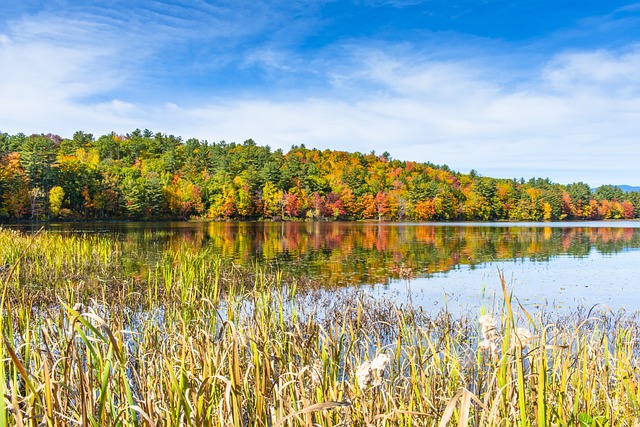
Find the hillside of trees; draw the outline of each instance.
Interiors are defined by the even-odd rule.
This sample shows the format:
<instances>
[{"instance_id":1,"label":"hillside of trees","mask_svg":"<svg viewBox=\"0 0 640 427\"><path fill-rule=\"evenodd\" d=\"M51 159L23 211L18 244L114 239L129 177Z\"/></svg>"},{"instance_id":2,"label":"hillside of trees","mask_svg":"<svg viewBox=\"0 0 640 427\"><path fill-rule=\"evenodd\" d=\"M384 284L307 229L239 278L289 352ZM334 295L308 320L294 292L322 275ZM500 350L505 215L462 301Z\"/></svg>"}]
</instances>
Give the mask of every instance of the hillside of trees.
<instances>
[{"instance_id":1,"label":"hillside of trees","mask_svg":"<svg viewBox=\"0 0 640 427\"><path fill-rule=\"evenodd\" d=\"M287 153L248 140L241 144L220 142L215 143L138 130L126 135L109 134L98 137L79 131L70 139L51 134L30 135L0 133L0 220L163 219L209 218L214 219L242 219L267 218L329 220L407 220L424 221L475 220L513 220L517 221L623 219L640 218L640 192L623 193L617 186L603 186L593 190L584 182L562 185L541 178L513 180L484 177L472 171L467 174L452 171L446 166L392 159L388 153L380 154L308 149L304 145L292 147Z\"/></svg>"}]
</instances>

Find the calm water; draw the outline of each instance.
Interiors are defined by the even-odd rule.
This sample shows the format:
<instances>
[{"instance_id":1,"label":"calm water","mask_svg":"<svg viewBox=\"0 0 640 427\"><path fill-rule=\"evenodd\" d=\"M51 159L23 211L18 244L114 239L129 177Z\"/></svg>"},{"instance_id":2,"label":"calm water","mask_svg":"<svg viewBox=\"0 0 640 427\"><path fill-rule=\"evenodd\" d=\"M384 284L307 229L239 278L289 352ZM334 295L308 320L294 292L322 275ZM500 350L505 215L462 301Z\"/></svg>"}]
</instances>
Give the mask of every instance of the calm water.
<instances>
[{"instance_id":1,"label":"calm water","mask_svg":"<svg viewBox=\"0 0 640 427\"><path fill-rule=\"evenodd\" d=\"M150 264L165 251L177 250L183 245L212 248L218 254L239 264L276 266L300 275L309 275L330 286L359 286L375 296L384 296L430 308L438 308L445 304L454 309L476 309L480 303L488 305L501 290L498 272L502 272L524 307L543 307L560 311L580 305L604 304L613 309L639 310L640 303L640 222L538 224L534 223L474 223L448 224L255 222L241 223L209 223L165 222L161 223L120 223L50 224L48 231L67 233L107 233L144 252Z\"/></svg>"}]
</instances>

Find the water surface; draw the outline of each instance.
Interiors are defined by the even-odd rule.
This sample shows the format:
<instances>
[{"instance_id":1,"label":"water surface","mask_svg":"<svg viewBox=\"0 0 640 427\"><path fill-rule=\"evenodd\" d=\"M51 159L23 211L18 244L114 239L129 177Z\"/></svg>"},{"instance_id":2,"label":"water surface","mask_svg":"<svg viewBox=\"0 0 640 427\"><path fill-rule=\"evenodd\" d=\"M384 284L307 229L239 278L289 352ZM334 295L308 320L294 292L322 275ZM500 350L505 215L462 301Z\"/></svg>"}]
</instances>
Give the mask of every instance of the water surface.
<instances>
[{"instance_id":1,"label":"water surface","mask_svg":"<svg viewBox=\"0 0 640 427\"><path fill-rule=\"evenodd\" d=\"M494 296L501 293L499 271L503 274L514 293L525 307L542 307L561 311L579 305L604 304L614 309L640 310L640 222L528 223L447 223L259 222L162 222L157 223L68 223L47 225L47 231L65 233L103 233L123 241L133 251L145 253L146 262L151 266L164 252L179 250L185 244L198 248L208 248L221 257L242 265L276 266L298 275L311 276L328 287L359 286L374 295L394 298L403 303L419 304L427 308L451 307L476 309L479 304L490 304ZM40 226L19 226L36 230Z\"/></svg>"}]
</instances>

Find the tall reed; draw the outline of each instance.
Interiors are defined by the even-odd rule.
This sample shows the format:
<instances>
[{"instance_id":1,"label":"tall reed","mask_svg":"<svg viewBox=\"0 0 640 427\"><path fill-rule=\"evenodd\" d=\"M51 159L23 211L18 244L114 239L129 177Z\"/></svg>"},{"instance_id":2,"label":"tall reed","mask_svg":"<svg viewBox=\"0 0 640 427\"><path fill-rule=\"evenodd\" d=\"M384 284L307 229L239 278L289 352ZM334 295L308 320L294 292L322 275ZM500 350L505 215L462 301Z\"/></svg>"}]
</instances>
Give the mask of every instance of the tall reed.
<instances>
[{"instance_id":1,"label":"tall reed","mask_svg":"<svg viewBox=\"0 0 640 427\"><path fill-rule=\"evenodd\" d=\"M111 425L124 426L427 426L446 425L501 426L505 425L622 426L639 424L638 320L635 315L603 311L578 312L571 318L545 313L527 313L503 284L504 296L493 313L485 311L480 323L475 316L425 312L421 308L372 298L365 291L302 286L302 280L285 274L227 264L206 251L195 251L186 245L166 251L159 259L142 262L144 255L123 249L124 243L97 236L24 235L0 229L0 264L10 264L13 272L3 272L0 366L0 425L31 426Z\"/></svg>"}]
</instances>

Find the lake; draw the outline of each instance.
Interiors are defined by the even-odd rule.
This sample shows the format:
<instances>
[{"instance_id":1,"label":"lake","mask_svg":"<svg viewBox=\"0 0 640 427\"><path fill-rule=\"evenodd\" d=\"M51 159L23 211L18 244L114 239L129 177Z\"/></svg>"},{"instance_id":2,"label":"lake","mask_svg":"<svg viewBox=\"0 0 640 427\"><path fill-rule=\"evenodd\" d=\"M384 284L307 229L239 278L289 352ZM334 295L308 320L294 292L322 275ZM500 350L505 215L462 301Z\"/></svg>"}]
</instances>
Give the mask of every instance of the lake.
<instances>
[{"instance_id":1,"label":"lake","mask_svg":"<svg viewBox=\"0 0 640 427\"><path fill-rule=\"evenodd\" d=\"M496 295L501 296L499 272L503 274L514 294L525 308L543 308L560 312L580 306L603 304L615 311L623 308L629 311L640 309L640 222L520 223L418 223L290 222L186 222L108 223L107 222L47 224L48 232L71 233L105 233L124 242L132 253L144 253L144 263L151 265L165 252L179 250L185 243L199 249L207 247L220 256L241 265L254 265L282 269L297 275L314 278L328 288L358 287L375 297L391 298L402 304L420 305L429 310L441 308L445 305L453 310L476 310L480 304L490 305ZM41 225L13 226L25 230L37 230Z\"/></svg>"}]
</instances>

